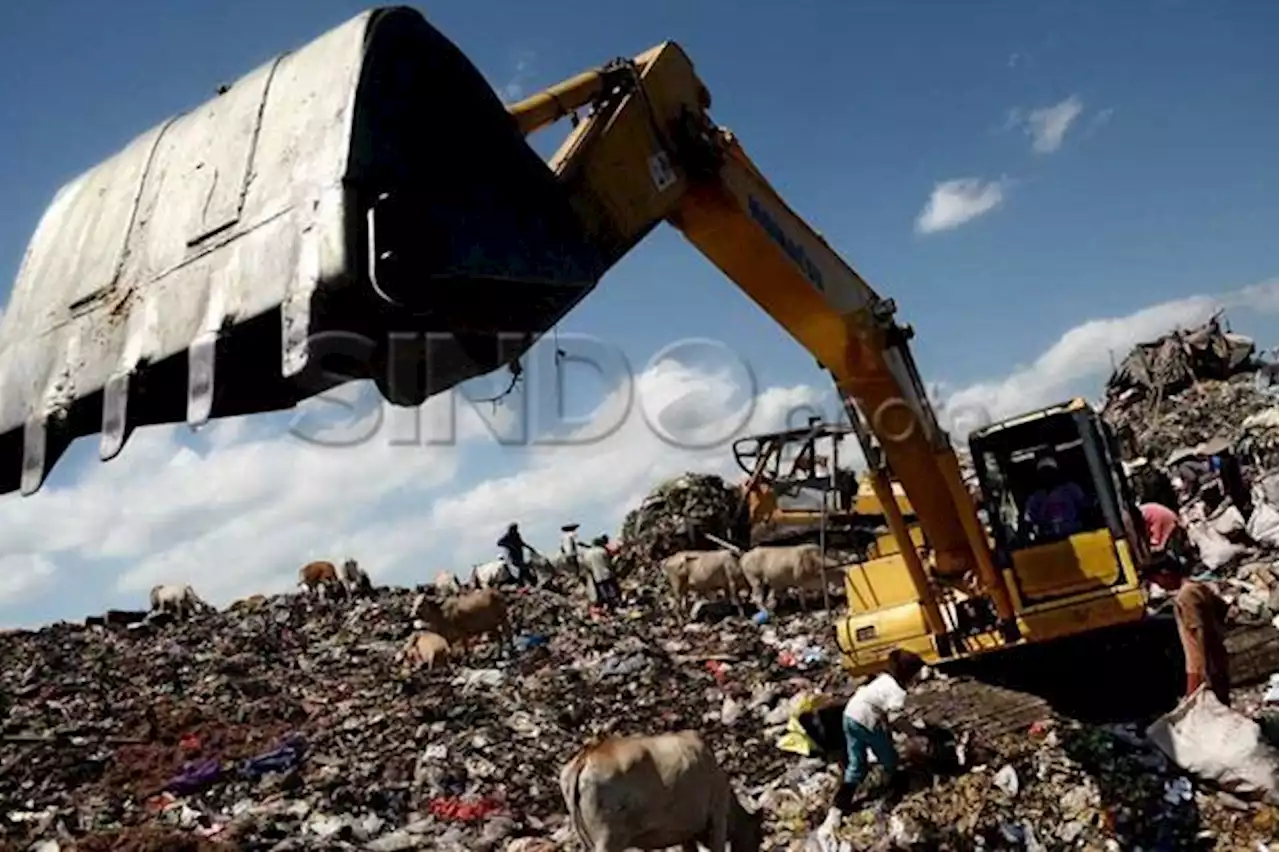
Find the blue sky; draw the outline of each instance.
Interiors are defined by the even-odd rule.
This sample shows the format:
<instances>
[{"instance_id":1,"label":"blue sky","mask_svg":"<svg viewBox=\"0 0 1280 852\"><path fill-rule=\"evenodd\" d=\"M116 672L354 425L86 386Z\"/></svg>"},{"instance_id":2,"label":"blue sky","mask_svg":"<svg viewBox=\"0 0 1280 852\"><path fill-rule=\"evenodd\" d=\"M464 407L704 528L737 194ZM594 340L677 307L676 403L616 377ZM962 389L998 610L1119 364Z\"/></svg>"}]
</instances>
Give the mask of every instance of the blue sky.
<instances>
[{"instance_id":1,"label":"blue sky","mask_svg":"<svg viewBox=\"0 0 1280 852\"><path fill-rule=\"evenodd\" d=\"M465 51L507 100L619 55L632 55L667 38L682 43L713 94L712 117L734 130L781 193L916 327L915 353L926 379L961 393L1004 387L1097 392L1097 345L1201 315L1215 299L1230 302L1233 326L1275 345L1276 161L1275 4L1185 2L976 4L828 3L442 3L423 11ZM13 572L33 579L0 586L0 621L29 623L142 599L138 590L167 570L215 587L220 597L284 582L305 556L351 547L401 582L486 557L514 505L502 488L537 493L574 461L546 462L538 452L498 448L483 434L439 461L416 460L424 474L365 490L361 507L324 502L299 483L296 531L265 533L250 519L272 496L200 498L194 485L184 512L162 494L169 467L189 465L195 485L218 479L220 451L285 456L280 416L215 427L194 438L170 429L139 436L110 465L97 465L95 441L73 449L40 496L4 498L18 518L0 526L0 544ZM0 294L6 295L36 221L58 187L175 112L184 111L283 50L300 46L364 8L341 0L114 2L7 3L0 13L0 145ZM715 339L747 357L759 384L794 402L825 390L810 358L675 233L662 228L613 270L561 328L608 339L641 368L660 347L691 336ZM587 481L545 513L530 506L535 544L550 545L559 512L605 528L648 477L715 458L659 451L593 500ZM951 227L922 233L917 221L941 183L971 179L967 208L988 208ZM105 530L133 524L135 541L94 551ZM604 389L580 383L576 405L586 411ZM88 502L112 494L136 495L136 503L102 508ZM216 577L228 562L242 567L223 584ZM119 577L140 564L153 566L122 585ZM1086 338L1091 351L1052 347ZM233 484L265 474L255 462ZM279 546L252 548L264 535Z\"/></svg>"}]
</instances>

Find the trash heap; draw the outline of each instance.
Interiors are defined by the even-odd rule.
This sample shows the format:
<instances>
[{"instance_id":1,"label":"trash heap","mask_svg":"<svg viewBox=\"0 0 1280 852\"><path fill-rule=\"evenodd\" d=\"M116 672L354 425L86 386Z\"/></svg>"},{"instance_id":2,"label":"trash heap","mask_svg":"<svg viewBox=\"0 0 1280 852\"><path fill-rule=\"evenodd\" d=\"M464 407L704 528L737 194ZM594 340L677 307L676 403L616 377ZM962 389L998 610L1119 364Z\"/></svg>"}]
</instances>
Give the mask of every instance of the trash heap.
<instances>
[{"instance_id":1,"label":"trash heap","mask_svg":"<svg viewBox=\"0 0 1280 852\"><path fill-rule=\"evenodd\" d=\"M168 625L144 621L117 628L66 624L0 637L0 693L4 698L0 775L0 848L27 848L38 839L58 842L41 848L123 848L147 838L171 839L177 833L227 848L510 849L551 837L564 821L556 772L589 736L693 727L708 730L726 767L739 779L778 775L792 759L764 738L754 708L797 690L819 687L837 677L828 650L812 636L826 634L823 615L795 616L783 627L762 629L741 617L733 627L677 622L645 593L633 589L634 608L612 616L592 615L581 598L534 589L508 592L518 636L510 653L482 643L467 664L405 674L392 657L412 630L408 615L414 590L381 590L376 600L325 603L285 595Z\"/></svg>"},{"instance_id":2,"label":"trash heap","mask_svg":"<svg viewBox=\"0 0 1280 852\"><path fill-rule=\"evenodd\" d=\"M1126 458L1144 457L1161 463L1177 450L1194 447L1218 437L1227 441L1245 458L1261 457L1258 462L1263 469L1274 467L1277 436L1275 416L1277 400L1273 366L1257 356L1252 339L1223 330L1217 314L1201 326L1190 330L1175 330L1154 341L1137 345L1108 379L1102 415L1116 431Z\"/></svg>"},{"instance_id":3,"label":"trash heap","mask_svg":"<svg viewBox=\"0 0 1280 852\"><path fill-rule=\"evenodd\" d=\"M826 809L837 779L828 763L781 748L794 709L812 696L846 697L854 686L838 668L828 614L775 614L759 623L735 615L720 621L677 619L651 590L627 583L627 606L610 616L591 611L578 591L569 597L541 589L507 591L517 636L508 652L481 642L468 660L432 671L405 672L393 656L412 629L407 616L415 590L380 590L372 600L322 603L287 594L165 625L145 621L119 627L66 624L0 636L0 848L57 850L158 849L414 849L537 852L575 848L558 785L558 770L580 744L598 736L694 728L702 731L748 804L765 808L768 849L799 849ZM1251 849L1276 837L1276 808L1219 799L1123 736L1057 719L1035 702L1012 714L969 679L936 675L920 689L921 702L933 697L932 724L961 725L956 703L966 694L987 722L962 731L946 772L915 762L915 790L879 820L867 810L844 826L863 848L1030 848L1031 835L1052 847L1153 848L1169 823L1178 843L1209 831L1220 849ZM1017 791L1010 794L1006 764L1017 774Z\"/></svg>"},{"instance_id":4,"label":"trash heap","mask_svg":"<svg viewBox=\"0 0 1280 852\"><path fill-rule=\"evenodd\" d=\"M741 492L716 475L689 472L661 484L651 491L638 507L627 514L621 530L622 547L617 558L621 573L628 574L637 570L646 571L661 560L683 549L714 549L718 546L705 536L709 534L731 541L737 539Z\"/></svg>"}]
</instances>

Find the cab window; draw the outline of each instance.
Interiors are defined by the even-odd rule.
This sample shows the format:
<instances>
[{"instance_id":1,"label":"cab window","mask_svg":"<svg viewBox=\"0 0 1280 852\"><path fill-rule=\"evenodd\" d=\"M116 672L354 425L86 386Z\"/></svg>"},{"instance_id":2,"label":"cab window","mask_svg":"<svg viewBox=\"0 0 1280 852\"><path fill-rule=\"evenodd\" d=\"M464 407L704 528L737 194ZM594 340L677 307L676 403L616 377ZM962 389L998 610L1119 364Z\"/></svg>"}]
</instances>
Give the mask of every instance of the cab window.
<instances>
[{"instance_id":1,"label":"cab window","mask_svg":"<svg viewBox=\"0 0 1280 852\"><path fill-rule=\"evenodd\" d=\"M978 447L975 456L990 525L998 547L1006 552L1062 540L1078 533L1104 528L1106 524L1084 446L1072 421L1068 416L1060 420L1048 419L1035 422L1035 437L1042 440L1032 443L1030 435L1018 436L1018 426L993 436Z\"/></svg>"}]
</instances>

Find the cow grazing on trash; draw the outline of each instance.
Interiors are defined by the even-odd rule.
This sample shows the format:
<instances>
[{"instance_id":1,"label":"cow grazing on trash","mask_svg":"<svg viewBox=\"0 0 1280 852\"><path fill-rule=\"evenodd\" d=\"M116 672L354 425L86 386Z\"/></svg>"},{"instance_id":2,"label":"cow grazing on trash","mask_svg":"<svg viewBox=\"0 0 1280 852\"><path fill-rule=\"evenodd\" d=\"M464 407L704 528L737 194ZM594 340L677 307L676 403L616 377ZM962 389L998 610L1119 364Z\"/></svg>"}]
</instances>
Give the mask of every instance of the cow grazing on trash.
<instances>
[{"instance_id":1,"label":"cow grazing on trash","mask_svg":"<svg viewBox=\"0 0 1280 852\"><path fill-rule=\"evenodd\" d=\"M492 588L511 583L513 579L510 568L504 560L496 559L491 561L475 566L472 572L470 585L475 589L481 589Z\"/></svg>"},{"instance_id":2,"label":"cow grazing on trash","mask_svg":"<svg viewBox=\"0 0 1280 852\"><path fill-rule=\"evenodd\" d=\"M660 566L670 585L675 604L679 612L687 617L687 593L691 590L704 594L722 589L740 612L745 612L739 592L746 592L747 586L736 554L727 550L713 551L681 551L663 560Z\"/></svg>"},{"instance_id":3,"label":"cow grazing on trash","mask_svg":"<svg viewBox=\"0 0 1280 852\"><path fill-rule=\"evenodd\" d=\"M149 599L151 611L168 613L185 618L198 611L211 610L211 606L198 597L190 584L160 584L151 589Z\"/></svg>"},{"instance_id":4,"label":"cow grazing on trash","mask_svg":"<svg viewBox=\"0 0 1280 852\"><path fill-rule=\"evenodd\" d=\"M511 648L512 630L505 601L500 592L492 588L472 591L439 601L424 592L414 600L412 617L423 622L429 629L443 636L452 648L461 647L463 656L469 655L470 642L473 637L486 633L499 640L502 648Z\"/></svg>"},{"instance_id":5,"label":"cow grazing on trash","mask_svg":"<svg viewBox=\"0 0 1280 852\"><path fill-rule=\"evenodd\" d=\"M349 558L343 562L340 574L340 578L345 591L348 596L367 596L372 594L373 587L367 572L360 568L355 559Z\"/></svg>"},{"instance_id":6,"label":"cow grazing on trash","mask_svg":"<svg viewBox=\"0 0 1280 852\"><path fill-rule=\"evenodd\" d=\"M685 850L695 849L697 843L717 852L729 845L732 852L758 852L763 842L762 813L744 808L706 742L693 730L666 734L608 739L580 750L563 767L558 778L572 828L589 852L618 852L633 848L650 850L682 845Z\"/></svg>"},{"instance_id":7,"label":"cow grazing on trash","mask_svg":"<svg viewBox=\"0 0 1280 852\"><path fill-rule=\"evenodd\" d=\"M412 635L395 657L395 662L404 664L411 667L425 666L429 671L439 665L448 664L451 649L447 640L440 634L428 631L420 631Z\"/></svg>"},{"instance_id":8,"label":"cow grazing on trash","mask_svg":"<svg viewBox=\"0 0 1280 852\"><path fill-rule=\"evenodd\" d=\"M777 593L785 589L795 589L802 610L807 611L806 592L816 591L820 596L826 584L840 576L841 567L825 561L820 547L812 543L788 546L761 546L753 548L740 557L741 570L751 590L752 598L757 607L764 609L766 594L776 599Z\"/></svg>"},{"instance_id":9,"label":"cow grazing on trash","mask_svg":"<svg viewBox=\"0 0 1280 852\"><path fill-rule=\"evenodd\" d=\"M303 566L299 572L299 584L306 593L324 592L326 589L340 595L346 591L342 583L337 568L330 561L313 561Z\"/></svg>"},{"instance_id":10,"label":"cow grazing on trash","mask_svg":"<svg viewBox=\"0 0 1280 852\"><path fill-rule=\"evenodd\" d=\"M452 572L444 571L440 571L436 576L433 582L434 590L442 596L457 594L462 591L462 585L456 576Z\"/></svg>"}]
</instances>

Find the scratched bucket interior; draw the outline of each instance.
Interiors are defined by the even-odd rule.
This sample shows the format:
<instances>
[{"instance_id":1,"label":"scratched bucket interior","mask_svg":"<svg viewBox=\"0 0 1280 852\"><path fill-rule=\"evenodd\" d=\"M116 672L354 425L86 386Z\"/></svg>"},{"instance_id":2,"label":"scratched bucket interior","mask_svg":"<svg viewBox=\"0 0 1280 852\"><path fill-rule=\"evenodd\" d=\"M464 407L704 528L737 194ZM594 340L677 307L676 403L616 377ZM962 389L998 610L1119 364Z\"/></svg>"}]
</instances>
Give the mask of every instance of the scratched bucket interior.
<instances>
[{"instance_id":1,"label":"scratched bucket interior","mask_svg":"<svg viewBox=\"0 0 1280 852\"><path fill-rule=\"evenodd\" d=\"M102 459L114 457L137 426L281 410L348 380L372 378L391 403L409 405L512 361L588 293L603 267L554 175L524 140L493 90L469 60L416 11L398 6L366 13L255 70L198 109L163 123L59 191L33 236L0 329L0 492L34 492L72 439L100 433Z\"/></svg>"}]
</instances>

